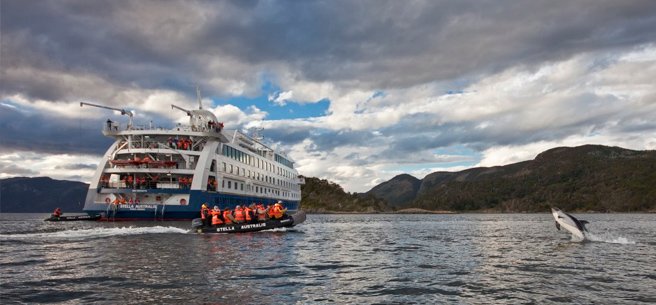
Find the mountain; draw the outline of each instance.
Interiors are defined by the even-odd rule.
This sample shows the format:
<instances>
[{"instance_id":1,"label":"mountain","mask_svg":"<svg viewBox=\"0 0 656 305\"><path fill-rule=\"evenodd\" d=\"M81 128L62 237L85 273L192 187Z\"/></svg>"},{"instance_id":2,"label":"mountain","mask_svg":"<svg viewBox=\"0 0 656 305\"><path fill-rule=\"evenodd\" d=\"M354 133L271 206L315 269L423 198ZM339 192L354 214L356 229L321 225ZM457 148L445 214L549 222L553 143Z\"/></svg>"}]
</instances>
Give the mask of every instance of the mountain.
<instances>
[{"instance_id":1,"label":"mountain","mask_svg":"<svg viewBox=\"0 0 656 305\"><path fill-rule=\"evenodd\" d=\"M301 208L306 211L312 213L339 212L382 212L391 210L384 202L384 200L375 197L371 195L361 194L351 194L344 192L343 188L337 184L326 180L312 177L305 177L305 183L301 189L302 195L301 204Z\"/></svg>"},{"instance_id":2,"label":"mountain","mask_svg":"<svg viewBox=\"0 0 656 305\"><path fill-rule=\"evenodd\" d=\"M391 208L398 209L409 208L416 196L422 184L421 180L407 174L403 174L397 176L390 180L382 183L376 186L366 193L375 197L385 200Z\"/></svg>"},{"instance_id":3,"label":"mountain","mask_svg":"<svg viewBox=\"0 0 656 305\"><path fill-rule=\"evenodd\" d=\"M596 145L585 145L577 147L559 147L542 152L533 160L502 166L474 168L456 172L434 172L420 180L404 173L378 185L366 193L347 193L337 184L323 179L307 177L302 189L301 207L308 212L381 212L406 209L413 209L461 211L522 212L545 212L552 205L567 211L608 211L623 212L656 211L656 151L639 151ZM65 213L81 212L86 195L88 185L80 182L55 180L46 177L32 178L17 177L0 180L0 212L50 212L59 205Z\"/></svg>"},{"instance_id":4,"label":"mountain","mask_svg":"<svg viewBox=\"0 0 656 305\"><path fill-rule=\"evenodd\" d=\"M23 177L14 177L16 178L0 179L0 212L7 213L22 213L26 212L39 213L44 213L53 211L55 207L61 207L64 213L81 213L88 188L88 184L74 181L56 180L46 177L29 178ZM341 186L328 181L310 177L302 187L302 200L301 205L303 209L309 212L375 212L390 211L391 209L385 205L384 201L371 196L345 193Z\"/></svg>"},{"instance_id":5,"label":"mountain","mask_svg":"<svg viewBox=\"0 0 656 305\"><path fill-rule=\"evenodd\" d=\"M60 207L64 213L73 213L82 212L82 210L88 188L88 184L80 182L60 180L56 180L46 177L26 178L28 177L15 177L0 180L0 212L7 213L39 213L52 212L55 207Z\"/></svg>"},{"instance_id":6,"label":"mountain","mask_svg":"<svg viewBox=\"0 0 656 305\"><path fill-rule=\"evenodd\" d=\"M457 172L436 172L428 175L422 180L414 198L409 200L408 178L397 177L374 188L366 193L385 200L388 205L395 207L411 207L432 210L516 212L529 212L546 211L552 205L568 211L615 211L619 212L652 211L656 210L656 151L637 151L620 148L597 145L585 145L577 147L561 147L548 150L538 155L534 160L496 167L474 168Z\"/></svg>"}]
</instances>

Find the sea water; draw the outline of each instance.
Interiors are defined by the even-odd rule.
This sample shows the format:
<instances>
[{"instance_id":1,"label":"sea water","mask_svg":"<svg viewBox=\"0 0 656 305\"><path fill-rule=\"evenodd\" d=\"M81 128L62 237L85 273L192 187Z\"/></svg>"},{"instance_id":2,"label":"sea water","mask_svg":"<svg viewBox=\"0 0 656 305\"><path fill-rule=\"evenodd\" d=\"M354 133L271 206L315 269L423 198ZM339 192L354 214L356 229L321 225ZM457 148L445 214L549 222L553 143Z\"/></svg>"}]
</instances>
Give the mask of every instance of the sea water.
<instances>
[{"instance_id":1,"label":"sea water","mask_svg":"<svg viewBox=\"0 0 656 305\"><path fill-rule=\"evenodd\" d=\"M573 242L569 233L556 230L551 214L375 215L309 215L305 223L292 229L239 234L189 234L190 222L43 222L43 214L0 214L0 303L5 304L23 303L98 304L302 304L313 303L358 304L573 304L635 304L656 302L656 214L589 214L575 216L589 221L589 240L582 242Z\"/></svg>"}]
</instances>

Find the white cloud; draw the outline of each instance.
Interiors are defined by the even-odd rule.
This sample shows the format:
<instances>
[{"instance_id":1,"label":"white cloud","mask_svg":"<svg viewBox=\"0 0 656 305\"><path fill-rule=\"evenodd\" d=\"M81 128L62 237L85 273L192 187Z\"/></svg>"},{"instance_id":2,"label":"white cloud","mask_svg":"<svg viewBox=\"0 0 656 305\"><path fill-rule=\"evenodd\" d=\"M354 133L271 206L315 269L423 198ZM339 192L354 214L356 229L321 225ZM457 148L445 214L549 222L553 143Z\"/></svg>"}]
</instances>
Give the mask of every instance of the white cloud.
<instances>
[{"instance_id":1,"label":"white cloud","mask_svg":"<svg viewBox=\"0 0 656 305\"><path fill-rule=\"evenodd\" d=\"M41 176L47 176L54 179L71 180L78 180L82 182L89 183L95 171L91 166L96 166L99 162L101 157L89 155L61 154L46 154L22 151L18 152L8 153L0 156L0 168L4 168L0 174L0 178L5 178L15 176L28 176L32 177ZM85 164L89 167L70 168L75 164Z\"/></svg>"},{"instance_id":2,"label":"white cloud","mask_svg":"<svg viewBox=\"0 0 656 305\"><path fill-rule=\"evenodd\" d=\"M293 99L294 95L292 90L287 91L279 92L278 92L274 94L269 94L268 99L270 101L279 106L285 106L287 102Z\"/></svg>"}]
</instances>

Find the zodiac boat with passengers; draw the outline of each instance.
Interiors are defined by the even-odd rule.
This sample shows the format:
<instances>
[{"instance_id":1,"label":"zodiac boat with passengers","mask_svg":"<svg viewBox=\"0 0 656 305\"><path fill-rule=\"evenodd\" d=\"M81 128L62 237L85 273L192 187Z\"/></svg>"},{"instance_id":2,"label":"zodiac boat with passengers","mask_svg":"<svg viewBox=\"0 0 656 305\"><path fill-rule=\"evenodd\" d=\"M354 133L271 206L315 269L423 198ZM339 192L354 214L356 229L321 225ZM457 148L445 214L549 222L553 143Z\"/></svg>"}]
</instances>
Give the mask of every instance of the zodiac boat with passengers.
<instances>
[{"instance_id":1,"label":"zodiac boat with passengers","mask_svg":"<svg viewBox=\"0 0 656 305\"><path fill-rule=\"evenodd\" d=\"M99 164L90 184L83 210L90 215L100 214L104 219L119 220L189 220L199 217L202 203L224 209L256 202L266 205L273 204L279 200L283 201L290 214L298 210L301 197L301 189L304 179L294 168L294 162L283 153L265 145L259 137L251 137L241 131L224 129L213 113L202 108L201 99L198 93L199 110L188 110L174 105L170 107L183 111L189 118L189 125L178 124L173 129L133 125L132 113L128 110L81 102L81 106L90 106L114 110L128 116L129 122L124 127L109 119L104 125L103 134L114 139L114 143L108 148Z\"/></svg>"}]
</instances>

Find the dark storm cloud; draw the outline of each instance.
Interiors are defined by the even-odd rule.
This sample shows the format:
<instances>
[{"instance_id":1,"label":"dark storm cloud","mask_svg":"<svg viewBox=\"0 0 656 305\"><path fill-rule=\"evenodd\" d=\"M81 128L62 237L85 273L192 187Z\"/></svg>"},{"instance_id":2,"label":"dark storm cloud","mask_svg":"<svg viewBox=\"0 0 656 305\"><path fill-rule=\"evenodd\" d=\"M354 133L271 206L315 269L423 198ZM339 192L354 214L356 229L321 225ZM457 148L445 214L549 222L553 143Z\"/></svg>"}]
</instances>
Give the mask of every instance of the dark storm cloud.
<instances>
[{"instance_id":1,"label":"dark storm cloud","mask_svg":"<svg viewBox=\"0 0 656 305\"><path fill-rule=\"evenodd\" d=\"M340 130L336 131L330 130L325 130L320 133L313 134L311 138L316 146L315 146L313 150L330 152L335 150L336 148L352 146L372 146L376 145L376 138L372 137L372 133L369 131L360 131Z\"/></svg>"},{"instance_id":2,"label":"dark storm cloud","mask_svg":"<svg viewBox=\"0 0 656 305\"><path fill-rule=\"evenodd\" d=\"M38 172L36 171L30 170L32 169L22 167L16 164L12 164L4 163L0 162L0 173L4 174L8 176L30 176L38 174Z\"/></svg>"},{"instance_id":3,"label":"dark storm cloud","mask_svg":"<svg viewBox=\"0 0 656 305\"><path fill-rule=\"evenodd\" d=\"M276 2L261 2L253 8L241 11L233 17L215 20L206 34L206 42L215 37L224 43L220 48L235 57L247 61L262 63L281 61L292 65L303 77L318 81L350 82L357 81L359 85L373 88L402 86L481 73L487 70L501 69L522 62L529 64L566 57L579 52L652 42L656 34L652 29L656 27L656 3L652 1L534 1L512 2L486 1L409 1L335 2L280 1Z\"/></svg>"},{"instance_id":4,"label":"dark storm cloud","mask_svg":"<svg viewBox=\"0 0 656 305\"><path fill-rule=\"evenodd\" d=\"M39 113L28 113L6 107L0 107L0 143L3 147L36 152L63 153L102 154L113 141L101 135L102 120L93 121L87 120L58 118Z\"/></svg>"},{"instance_id":5,"label":"dark storm cloud","mask_svg":"<svg viewBox=\"0 0 656 305\"><path fill-rule=\"evenodd\" d=\"M96 164L85 164L77 163L73 164L59 165L55 166L55 169L62 170L78 170L89 169L94 170L98 167L97 166Z\"/></svg>"},{"instance_id":6,"label":"dark storm cloud","mask_svg":"<svg viewBox=\"0 0 656 305\"><path fill-rule=\"evenodd\" d=\"M16 73L37 70L97 75L114 85L172 89L186 92L192 83L215 77L251 82L258 79L256 66L283 65L299 79L335 82L347 87L372 88L401 87L438 80L477 76L518 64L529 65L551 60L566 58L581 52L643 44L656 41L656 1L527 1L511 2L489 1L247 1L218 2L158 1L28 1L10 0L2 2L2 51L4 78L0 93L22 92L34 97L50 100L65 99L69 94L64 85L44 81L28 87ZM208 61L225 63L224 70L216 71ZM209 94L226 94L207 84Z\"/></svg>"},{"instance_id":7,"label":"dark storm cloud","mask_svg":"<svg viewBox=\"0 0 656 305\"><path fill-rule=\"evenodd\" d=\"M310 130L306 127L297 127L283 126L279 128L274 127L268 128L262 132L262 136L275 142L281 142L286 144L284 145L294 145L302 141L310 136Z\"/></svg>"}]
</instances>

